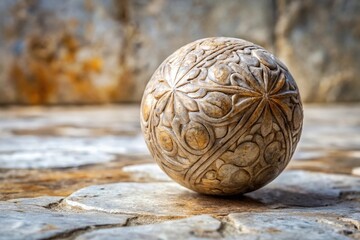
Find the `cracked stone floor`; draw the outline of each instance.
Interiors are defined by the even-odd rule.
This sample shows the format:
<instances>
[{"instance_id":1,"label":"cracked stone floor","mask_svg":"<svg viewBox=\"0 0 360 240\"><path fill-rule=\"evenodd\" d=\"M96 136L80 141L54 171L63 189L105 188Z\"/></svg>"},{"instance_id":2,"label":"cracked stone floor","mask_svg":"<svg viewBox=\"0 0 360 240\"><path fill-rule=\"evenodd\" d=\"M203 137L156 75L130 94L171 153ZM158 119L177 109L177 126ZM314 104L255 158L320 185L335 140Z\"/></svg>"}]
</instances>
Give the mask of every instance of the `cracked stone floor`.
<instances>
[{"instance_id":1,"label":"cracked stone floor","mask_svg":"<svg viewBox=\"0 0 360 240\"><path fill-rule=\"evenodd\" d=\"M192 192L171 181L153 162L141 137L139 122L139 109L137 105L110 106L85 107L19 107L3 108L0 113L0 239L177 239L360 239L360 105L305 105L304 131L296 153L286 170L274 181L260 190L241 196L223 198L206 196Z\"/></svg>"}]
</instances>

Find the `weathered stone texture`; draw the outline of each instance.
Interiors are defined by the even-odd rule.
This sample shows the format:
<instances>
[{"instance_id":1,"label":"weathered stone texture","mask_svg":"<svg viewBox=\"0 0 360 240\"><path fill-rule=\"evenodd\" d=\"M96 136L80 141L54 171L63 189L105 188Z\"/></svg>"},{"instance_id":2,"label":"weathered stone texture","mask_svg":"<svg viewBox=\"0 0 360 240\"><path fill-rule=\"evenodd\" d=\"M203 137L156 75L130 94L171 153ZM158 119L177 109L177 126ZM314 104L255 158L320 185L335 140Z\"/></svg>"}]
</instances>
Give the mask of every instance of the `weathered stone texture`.
<instances>
[{"instance_id":1,"label":"weathered stone texture","mask_svg":"<svg viewBox=\"0 0 360 240\"><path fill-rule=\"evenodd\" d=\"M81 189L72 194L64 200L64 204L86 210L94 210L111 213L121 213L135 215L178 216L184 216L202 214L212 214L223 215L232 212L255 211L264 211L270 208L280 208L303 207L312 208L339 204L347 199L359 200L360 187L358 187L360 179L352 176L318 173L314 173L303 171L286 171L270 184L260 190L247 194L243 197L237 196L233 198L215 198L204 195L199 195L180 186L174 183L120 183L104 185L96 185ZM149 202L157 204L149 204Z\"/></svg>"},{"instance_id":2,"label":"weathered stone texture","mask_svg":"<svg viewBox=\"0 0 360 240\"><path fill-rule=\"evenodd\" d=\"M293 73L305 101L341 101L360 100L359 66L360 62L360 2L356 0L296 1L276 0L268 1L264 0L252 1L243 0L205 1L180 0L122 1L110 0L106 1L78 0L66 2L51 0L17 1L5 0L0 2L0 103L47 104L94 103L139 101L146 83L159 64L174 50L187 43L203 37L221 36L242 38L263 46L279 56L288 66Z\"/></svg>"},{"instance_id":3,"label":"weathered stone texture","mask_svg":"<svg viewBox=\"0 0 360 240\"><path fill-rule=\"evenodd\" d=\"M207 215L202 215L173 221L168 221L161 223L142 226L136 226L124 228L114 228L97 230L86 233L76 238L76 240L87 240L91 239L104 240L108 239L109 240L120 237L125 240L142 239L148 239L152 240L163 239L176 239L181 240L192 239L194 240L199 239L221 239L221 233L218 231L221 227L221 222Z\"/></svg>"},{"instance_id":4,"label":"weathered stone texture","mask_svg":"<svg viewBox=\"0 0 360 240\"><path fill-rule=\"evenodd\" d=\"M345 1L338 0L316 1L307 0L303 1L295 1L279 0L277 3L278 19L275 30L276 34L276 53L289 67L301 90L302 96L305 101L315 101L324 102L341 101L360 100L360 44L360 2L355 0Z\"/></svg>"},{"instance_id":5,"label":"weathered stone texture","mask_svg":"<svg viewBox=\"0 0 360 240\"><path fill-rule=\"evenodd\" d=\"M218 1L193 1L189 0L181 1L164 1L160 0L144 1L137 1L128 1L129 5L123 4L119 5L126 15L124 24L126 30L124 52L125 63L137 83L138 88L134 90L135 99L139 100L142 94L145 84L162 61L170 54L180 47L195 40L207 37L222 36L243 38L247 40L255 42L271 49L273 45L272 32L271 30L274 23L274 14L271 1L248 1L244 0L238 1L234 0Z\"/></svg>"},{"instance_id":6,"label":"weathered stone texture","mask_svg":"<svg viewBox=\"0 0 360 240\"><path fill-rule=\"evenodd\" d=\"M347 225L346 221L342 221L335 215L328 214L327 218L323 218L321 212L310 213L305 211L300 210L296 211L292 210L286 211L281 212L254 213L240 213L230 214L229 217L230 221L234 224L236 229L240 230L238 237L242 239L262 239L264 240L279 239L310 240L319 239L352 239L343 233L349 231L350 236L352 227Z\"/></svg>"},{"instance_id":7,"label":"weathered stone texture","mask_svg":"<svg viewBox=\"0 0 360 240\"><path fill-rule=\"evenodd\" d=\"M115 239L244 239L360 239L360 180L359 176L360 144L360 105L305 105L305 120L303 136L297 153L285 171L271 183L263 188L245 195L222 198L198 194L184 188L173 182L157 166L145 150L143 140L137 136L140 131L138 106L64 107L17 107L3 109L0 113L0 239ZM66 151L68 155L58 156L57 161L27 153L31 152L52 153ZM26 157L28 163L13 161L8 157L13 153ZM116 159L109 161L103 157L108 155ZM80 153L88 153L74 162ZM92 159L85 158L93 154Z\"/></svg>"},{"instance_id":8,"label":"weathered stone texture","mask_svg":"<svg viewBox=\"0 0 360 240\"><path fill-rule=\"evenodd\" d=\"M132 82L124 76L119 67L119 55L122 38L122 27L114 17L112 10L114 5L112 1L70 1L65 4L61 1L20 1L2 1L0 8L1 23L0 40L1 45L0 52L0 102L35 104L80 103L90 103L105 102L117 100L129 100L129 94Z\"/></svg>"},{"instance_id":9,"label":"weathered stone texture","mask_svg":"<svg viewBox=\"0 0 360 240\"><path fill-rule=\"evenodd\" d=\"M83 213L61 211L61 213L46 207L48 206L39 206L39 203L34 203L37 202L48 202L50 203L55 199L46 197L38 198L33 203L24 201L18 203L15 201L10 202L0 201L0 223L2 227L0 229L0 239L41 239L54 238L58 236L65 236L79 230L81 230L97 226L121 226L125 225L129 217L125 215L114 215L92 212L81 212Z\"/></svg>"}]
</instances>

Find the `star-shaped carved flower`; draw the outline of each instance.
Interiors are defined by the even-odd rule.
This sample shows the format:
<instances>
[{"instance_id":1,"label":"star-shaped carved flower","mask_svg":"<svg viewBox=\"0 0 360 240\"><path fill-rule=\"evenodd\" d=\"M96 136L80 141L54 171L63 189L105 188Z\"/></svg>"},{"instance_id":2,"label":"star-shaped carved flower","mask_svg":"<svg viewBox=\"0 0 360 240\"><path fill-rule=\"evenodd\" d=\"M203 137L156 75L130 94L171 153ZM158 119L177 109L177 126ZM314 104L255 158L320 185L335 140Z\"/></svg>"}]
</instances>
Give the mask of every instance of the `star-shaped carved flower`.
<instances>
[{"instance_id":1,"label":"star-shaped carved flower","mask_svg":"<svg viewBox=\"0 0 360 240\"><path fill-rule=\"evenodd\" d=\"M293 111L290 102L292 101L296 103L301 102L298 98L299 94L292 78L283 64L273 56L260 50L254 50L252 53L252 58L257 58L259 62L252 60L249 65L242 61L238 64L233 63L229 65L235 72L231 78L232 83L237 86L239 93L235 94L234 101L235 108L240 111L254 104L258 105L257 110L263 117L261 132L264 137L272 131L273 117L281 124L292 121Z\"/></svg>"}]
</instances>

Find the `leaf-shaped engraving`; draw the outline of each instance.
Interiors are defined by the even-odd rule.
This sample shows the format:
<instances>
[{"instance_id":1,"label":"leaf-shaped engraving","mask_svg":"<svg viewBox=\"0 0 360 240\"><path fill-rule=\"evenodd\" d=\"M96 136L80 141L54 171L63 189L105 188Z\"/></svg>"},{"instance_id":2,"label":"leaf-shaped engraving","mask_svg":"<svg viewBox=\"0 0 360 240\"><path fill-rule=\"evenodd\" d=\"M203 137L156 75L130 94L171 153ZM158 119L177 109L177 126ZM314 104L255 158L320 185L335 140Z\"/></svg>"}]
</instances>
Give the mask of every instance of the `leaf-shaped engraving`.
<instances>
[{"instance_id":1,"label":"leaf-shaped engraving","mask_svg":"<svg viewBox=\"0 0 360 240\"><path fill-rule=\"evenodd\" d=\"M188 80L191 80L195 78L200 74L201 70L198 68L193 68L189 73L187 77Z\"/></svg>"},{"instance_id":2,"label":"leaf-shaped engraving","mask_svg":"<svg viewBox=\"0 0 360 240\"><path fill-rule=\"evenodd\" d=\"M284 156L281 145L281 142L277 141L274 141L267 145L264 152L264 157L266 162L270 164L276 162L277 160L278 162L280 158Z\"/></svg>"},{"instance_id":3,"label":"leaf-shaped engraving","mask_svg":"<svg viewBox=\"0 0 360 240\"><path fill-rule=\"evenodd\" d=\"M172 125L171 126L173 131L176 137L177 135L177 137L181 136L182 126L180 120L177 116L175 116L172 122Z\"/></svg>"},{"instance_id":4,"label":"leaf-shaped engraving","mask_svg":"<svg viewBox=\"0 0 360 240\"><path fill-rule=\"evenodd\" d=\"M234 52L232 52L232 56L228 58L224 61L225 64L234 63L239 63L240 59L238 55Z\"/></svg>"},{"instance_id":5,"label":"leaf-shaped engraving","mask_svg":"<svg viewBox=\"0 0 360 240\"><path fill-rule=\"evenodd\" d=\"M252 51L253 55L259 59L262 64L263 62L263 64L271 69L275 69L277 66L276 62L272 55L271 55L263 50L259 49Z\"/></svg>"},{"instance_id":6,"label":"leaf-shaped engraving","mask_svg":"<svg viewBox=\"0 0 360 240\"><path fill-rule=\"evenodd\" d=\"M278 82L279 78L282 73L282 70L279 68L274 69L276 70L270 70L266 68L265 69L267 70L268 78L268 85L267 92L269 92L273 89L275 84Z\"/></svg>"},{"instance_id":7,"label":"leaf-shaped engraving","mask_svg":"<svg viewBox=\"0 0 360 240\"><path fill-rule=\"evenodd\" d=\"M294 90L294 91L289 90L287 91L283 91L274 95L273 96L273 97L278 99L283 98L298 97L298 92Z\"/></svg>"},{"instance_id":8,"label":"leaf-shaped engraving","mask_svg":"<svg viewBox=\"0 0 360 240\"><path fill-rule=\"evenodd\" d=\"M207 93L207 92L204 88L200 88L199 90L193 93L188 93L188 96L194 99L199 98L203 98Z\"/></svg>"},{"instance_id":9,"label":"leaf-shaped engraving","mask_svg":"<svg viewBox=\"0 0 360 240\"><path fill-rule=\"evenodd\" d=\"M283 87L286 81L285 78L284 74L281 74L275 84L272 90L271 89L271 94L274 94L280 91Z\"/></svg>"},{"instance_id":10,"label":"leaf-shaped engraving","mask_svg":"<svg viewBox=\"0 0 360 240\"><path fill-rule=\"evenodd\" d=\"M170 86L168 84L165 80L160 80L158 84L157 83L155 87L154 85L154 89L153 96L157 99L159 99L166 93L170 90Z\"/></svg>"},{"instance_id":11,"label":"leaf-shaped engraving","mask_svg":"<svg viewBox=\"0 0 360 240\"><path fill-rule=\"evenodd\" d=\"M199 45L201 49L206 50L204 51L214 50L220 46L221 46L221 44L215 41L213 40L215 39L205 39L205 41L204 41Z\"/></svg>"},{"instance_id":12,"label":"leaf-shaped engraving","mask_svg":"<svg viewBox=\"0 0 360 240\"><path fill-rule=\"evenodd\" d=\"M175 80L175 85L181 84L183 82L187 80L187 79L183 77L190 71L191 67L187 66L183 66L179 67L177 75L178 77L176 81Z\"/></svg>"},{"instance_id":13,"label":"leaf-shaped engraving","mask_svg":"<svg viewBox=\"0 0 360 240\"><path fill-rule=\"evenodd\" d=\"M253 134L257 132L261 126L261 123L256 123L258 124L253 125L250 131L250 134Z\"/></svg>"},{"instance_id":14,"label":"leaf-shaped engraving","mask_svg":"<svg viewBox=\"0 0 360 240\"><path fill-rule=\"evenodd\" d=\"M182 102L183 106L189 110L190 111L198 111L199 109L196 101L193 99L189 97L185 94L181 92L177 92L176 95L177 98Z\"/></svg>"},{"instance_id":15,"label":"leaf-shaped engraving","mask_svg":"<svg viewBox=\"0 0 360 240\"><path fill-rule=\"evenodd\" d=\"M219 92L209 92L204 98L201 102L200 105L203 112L208 116L214 118L220 118L226 115L230 111L232 107L231 100L229 96L223 93Z\"/></svg>"},{"instance_id":16,"label":"leaf-shaped engraving","mask_svg":"<svg viewBox=\"0 0 360 240\"><path fill-rule=\"evenodd\" d=\"M246 64L250 66L260 67L260 63L258 59L250 55L245 55L241 54L240 56L240 60Z\"/></svg>"},{"instance_id":17,"label":"leaf-shaped engraving","mask_svg":"<svg viewBox=\"0 0 360 240\"><path fill-rule=\"evenodd\" d=\"M230 84L233 86L241 86L249 89L250 88L245 81L243 81L241 76L237 73L233 73L232 75L231 73L230 80Z\"/></svg>"},{"instance_id":18,"label":"leaf-shaped engraving","mask_svg":"<svg viewBox=\"0 0 360 240\"><path fill-rule=\"evenodd\" d=\"M254 142L255 142L260 146L264 146L265 142L264 144L264 140L263 137L259 134L255 134L254 137Z\"/></svg>"},{"instance_id":19,"label":"leaf-shaped engraving","mask_svg":"<svg viewBox=\"0 0 360 240\"><path fill-rule=\"evenodd\" d=\"M201 71L197 79L202 81L206 79L208 72L206 68L200 68Z\"/></svg>"},{"instance_id":20,"label":"leaf-shaped engraving","mask_svg":"<svg viewBox=\"0 0 360 240\"><path fill-rule=\"evenodd\" d=\"M256 143L249 141L245 142L243 142L237 146L234 152L228 151L223 154L220 158L224 160L228 163L231 163L237 166L247 166L252 164L258 157L260 153L260 148Z\"/></svg>"},{"instance_id":21,"label":"leaf-shaped engraving","mask_svg":"<svg viewBox=\"0 0 360 240\"><path fill-rule=\"evenodd\" d=\"M196 62L197 58L197 56L196 55L192 53L192 54L187 55L184 61L183 66L191 66Z\"/></svg>"},{"instance_id":22,"label":"leaf-shaped engraving","mask_svg":"<svg viewBox=\"0 0 360 240\"><path fill-rule=\"evenodd\" d=\"M228 55L224 53L223 54L219 54L216 58L218 60L223 60L228 58Z\"/></svg>"},{"instance_id":23,"label":"leaf-shaped engraving","mask_svg":"<svg viewBox=\"0 0 360 240\"><path fill-rule=\"evenodd\" d=\"M230 185L238 187L237 183L236 185L235 183L239 182L244 183L244 186L240 187L240 189L245 189L251 177L251 175L244 169L240 169L233 174L232 175L230 181L229 180Z\"/></svg>"},{"instance_id":24,"label":"leaf-shaped engraving","mask_svg":"<svg viewBox=\"0 0 360 240\"><path fill-rule=\"evenodd\" d=\"M238 170L239 170L239 168L232 164L223 164L218 171L218 173L221 178L225 178L226 179L230 178L231 175Z\"/></svg>"},{"instance_id":25,"label":"leaf-shaped engraving","mask_svg":"<svg viewBox=\"0 0 360 240\"><path fill-rule=\"evenodd\" d=\"M291 121L292 117L292 111L288 105L288 104L283 101L279 99L273 98L272 101L276 103L280 109L286 117L287 120L290 121Z\"/></svg>"},{"instance_id":26,"label":"leaf-shaped engraving","mask_svg":"<svg viewBox=\"0 0 360 240\"><path fill-rule=\"evenodd\" d=\"M294 108L293 113L293 122L295 129L299 129L297 128L301 127L303 118L303 114L300 106L298 105Z\"/></svg>"},{"instance_id":27,"label":"leaf-shaped engraving","mask_svg":"<svg viewBox=\"0 0 360 240\"><path fill-rule=\"evenodd\" d=\"M236 50L237 54L242 55L250 55L251 54L251 50L249 48L245 48L241 50L237 50L237 52Z\"/></svg>"},{"instance_id":28,"label":"leaf-shaped engraving","mask_svg":"<svg viewBox=\"0 0 360 240\"><path fill-rule=\"evenodd\" d=\"M163 112L164 109L168 101L169 97L170 92L169 94L169 92L167 93L160 98L155 107L155 111L157 115L158 115Z\"/></svg>"},{"instance_id":29,"label":"leaf-shaped engraving","mask_svg":"<svg viewBox=\"0 0 360 240\"><path fill-rule=\"evenodd\" d=\"M246 109L251 106L251 105L257 101L257 99L253 98L246 97L241 99L239 95L234 95L232 99L233 99L234 111L235 112L237 113Z\"/></svg>"},{"instance_id":30,"label":"leaf-shaped engraving","mask_svg":"<svg viewBox=\"0 0 360 240\"><path fill-rule=\"evenodd\" d=\"M175 97L174 100L174 108L176 116L179 120L181 124L185 124L189 122L189 118L188 111L184 106L180 99L181 98Z\"/></svg>"},{"instance_id":31,"label":"leaf-shaped engraving","mask_svg":"<svg viewBox=\"0 0 360 240\"><path fill-rule=\"evenodd\" d=\"M164 126L171 127L171 124L175 114L174 109L174 97L172 94L169 99L164 112L162 118L162 122Z\"/></svg>"},{"instance_id":32,"label":"leaf-shaped engraving","mask_svg":"<svg viewBox=\"0 0 360 240\"><path fill-rule=\"evenodd\" d=\"M165 82L170 81L171 83L173 79L172 76L172 66L171 68L170 64L165 64L163 67L161 72Z\"/></svg>"},{"instance_id":33,"label":"leaf-shaped engraving","mask_svg":"<svg viewBox=\"0 0 360 240\"><path fill-rule=\"evenodd\" d=\"M272 115L268 106L264 110L262 123L261 128L261 133L263 137L266 137L272 130L273 121L272 119Z\"/></svg>"},{"instance_id":34,"label":"leaf-shaped engraving","mask_svg":"<svg viewBox=\"0 0 360 240\"><path fill-rule=\"evenodd\" d=\"M192 93L198 91L200 87L196 85L191 84L188 82L187 82L181 86L177 86L177 91L179 91L185 93Z\"/></svg>"},{"instance_id":35,"label":"leaf-shaped engraving","mask_svg":"<svg viewBox=\"0 0 360 240\"><path fill-rule=\"evenodd\" d=\"M160 127L156 129L156 133L157 139L158 142L160 147L165 150L165 151L170 152L173 150L174 146L174 142L171 135L168 130L162 127Z\"/></svg>"},{"instance_id":36,"label":"leaf-shaped engraving","mask_svg":"<svg viewBox=\"0 0 360 240\"><path fill-rule=\"evenodd\" d=\"M271 83L271 78L270 80L269 71L271 71L266 68L264 68L263 71L263 76L264 90L267 92L269 92Z\"/></svg>"},{"instance_id":37,"label":"leaf-shaped engraving","mask_svg":"<svg viewBox=\"0 0 360 240\"><path fill-rule=\"evenodd\" d=\"M262 89L260 83L255 79L253 75L249 70L246 64L245 64L241 62L238 64L230 63L229 65L233 70L234 72L238 73L241 77L247 84L250 88L255 90L259 92L262 92Z\"/></svg>"},{"instance_id":38,"label":"leaf-shaped engraving","mask_svg":"<svg viewBox=\"0 0 360 240\"><path fill-rule=\"evenodd\" d=\"M227 133L228 132L228 128L224 126L225 127L216 127L214 128L215 136L216 138L220 138L224 137Z\"/></svg>"},{"instance_id":39,"label":"leaf-shaped engraving","mask_svg":"<svg viewBox=\"0 0 360 240\"><path fill-rule=\"evenodd\" d=\"M219 159L218 158L215 162L215 166L217 169L221 167L224 163L224 161Z\"/></svg>"},{"instance_id":40,"label":"leaf-shaped engraving","mask_svg":"<svg viewBox=\"0 0 360 240\"><path fill-rule=\"evenodd\" d=\"M218 84L224 85L228 85L230 82L229 76L231 71L231 70L227 65L223 64L216 64L209 69L209 73L208 75L209 79Z\"/></svg>"},{"instance_id":41,"label":"leaf-shaped engraving","mask_svg":"<svg viewBox=\"0 0 360 240\"><path fill-rule=\"evenodd\" d=\"M203 65L202 66L202 67L207 68L213 65L216 61L216 59L213 59L205 61Z\"/></svg>"},{"instance_id":42,"label":"leaf-shaped engraving","mask_svg":"<svg viewBox=\"0 0 360 240\"><path fill-rule=\"evenodd\" d=\"M274 132L272 132L266 136L264 140L266 144L267 144L273 141L273 140L275 136Z\"/></svg>"},{"instance_id":43,"label":"leaf-shaped engraving","mask_svg":"<svg viewBox=\"0 0 360 240\"><path fill-rule=\"evenodd\" d=\"M276 126L278 125L279 130L282 129L287 129L286 125L287 125L286 121L286 117L284 117L283 113L279 106L277 104L273 104L270 106L272 106L271 110L276 121L276 124L273 125Z\"/></svg>"},{"instance_id":44,"label":"leaf-shaped engraving","mask_svg":"<svg viewBox=\"0 0 360 240\"><path fill-rule=\"evenodd\" d=\"M266 88L265 87L263 76L263 69L261 67L257 67L249 66L250 71L256 80L262 87L265 91Z\"/></svg>"},{"instance_id":45,"label":"leaf-shaped engraving","mask_svg":"<svg viewBox=\"0 0 360 240\"><path fill-rule=\"evenodd\" d=\"M150 94L149 94L144 97L144 98L141 105L142 115L144 121L148 121L152 107L154 100L153 96Z\"/></svg>"},{"instance_id":46,"label":"leaf-shaped engraving","mask_svg":"<svg viewBox=\"0 0 360 240\"><path fill-rule=\"evenodd\" d=\"M199 57L203 56L205 52L203 49L199 48L198 48L192 52L197 56L198 60L199 58Z\"/></svg>"},{"instance_id":47,"label":"leaf-shaped engraving","mask_svg":"<svg viewBox=\"0 0 360 240\"><path fill-rule=\"evenodd\" d=\"M191 163L189 159L178 156L177 156L176 160L184 166L182 167L189 167L187 166Z\"/></svg>"},{"instance_id":48,"label":"leaf-shaped engraving","mask_svg":"<svg viewBox=\"0 0 360 240\"><path fill-rule=\"evenodd\" d=\"M241 92L237 94L240 96L257 97L263 96L262 95L262 94L252 89L246 82L247 81L242 80L242 78L239 74L235 73L231 75L230 79L232 84L230 85L235 86L237 87L235 87L238 91L236 92Z\"/></svg>"}]
</instances>

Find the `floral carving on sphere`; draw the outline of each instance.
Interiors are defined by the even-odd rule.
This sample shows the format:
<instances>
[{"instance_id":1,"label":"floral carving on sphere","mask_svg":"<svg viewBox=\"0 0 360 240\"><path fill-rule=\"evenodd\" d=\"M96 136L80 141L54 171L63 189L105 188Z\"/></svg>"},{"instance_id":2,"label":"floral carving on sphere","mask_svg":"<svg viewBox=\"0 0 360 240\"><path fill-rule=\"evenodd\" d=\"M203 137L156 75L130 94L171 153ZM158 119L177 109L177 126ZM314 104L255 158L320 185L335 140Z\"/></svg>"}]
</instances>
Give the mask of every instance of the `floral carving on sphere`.
<instances>
[{"instance_id":1,"label":"floral carving on sphere","mask_svg":"<svg viewBox=\"0 0 360 240\"><path fill-rule=\"evenodd\" d=\"M141 126L149 149L159 166L173 179L184 186L202 193L223 195L249 192L261 187L271 181L285 168L292 156L301 135L303 114L299 92L295 82L288 70L278 59L261 47L240 39L228 38L209 38L196 41L181 48L164 61L154 73L145 90L141 106Z\"/></svg>"}]
</instances>

